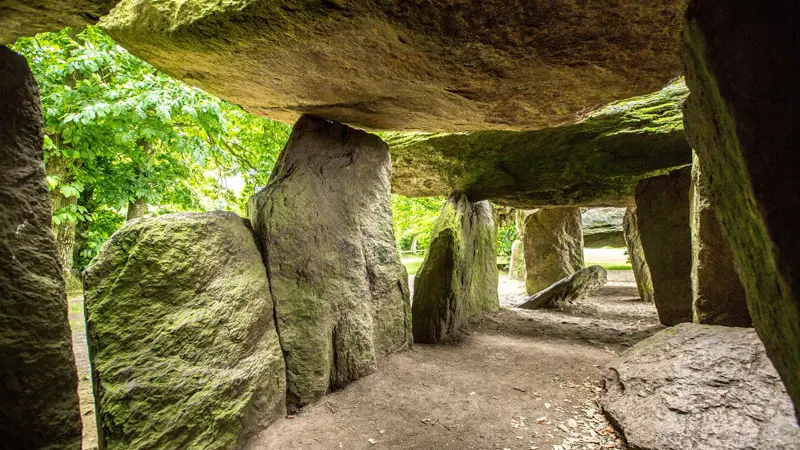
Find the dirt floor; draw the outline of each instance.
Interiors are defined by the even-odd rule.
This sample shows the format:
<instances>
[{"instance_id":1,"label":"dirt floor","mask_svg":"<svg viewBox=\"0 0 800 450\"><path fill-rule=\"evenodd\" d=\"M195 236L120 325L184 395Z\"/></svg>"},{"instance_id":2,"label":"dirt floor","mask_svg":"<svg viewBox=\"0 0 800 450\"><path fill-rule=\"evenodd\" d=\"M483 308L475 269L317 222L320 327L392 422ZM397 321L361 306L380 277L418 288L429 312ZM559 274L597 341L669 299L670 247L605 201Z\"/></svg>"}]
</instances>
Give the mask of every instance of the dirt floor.
<instances>
[{"instance_id":1,"label":"dirt floor","mask_svg":"<svg viewBox=\"0 0 800 450\"><path fill-rule=\"evenodd\" d=\"M415 345L413 350L393 355L382 361L378 372L327 396L320 402L305 408L296 417L282 419L248 440L245 450L276 449L515 449L575 450L580 449L625 448L598 408L596 401L605 367L620 351L661 329L653 305L640 302L631 271L610 271L608 284L580 303L563 310L528 311L505 309L473 321L466 329L463 341L453 346ZM501 304L508 309L524 299L523 283L502 278L500 286Z\"/></svg>"},{"instance_id":2,"label":"dirt floor","mask_svg":"<svg viewBox=\"0 0 800 450\"><path fill-rule=\"evenodd\" d=\"M83 450L97 450L97 430L94 412L94 404L88 355L88 347L86 339L86 330L83 309L83 298L81 294L68 296L69 312L69 322L72 333L73 349L77 367L79 383L78 390L83 426Z\"/></svg>"}]
</instances>

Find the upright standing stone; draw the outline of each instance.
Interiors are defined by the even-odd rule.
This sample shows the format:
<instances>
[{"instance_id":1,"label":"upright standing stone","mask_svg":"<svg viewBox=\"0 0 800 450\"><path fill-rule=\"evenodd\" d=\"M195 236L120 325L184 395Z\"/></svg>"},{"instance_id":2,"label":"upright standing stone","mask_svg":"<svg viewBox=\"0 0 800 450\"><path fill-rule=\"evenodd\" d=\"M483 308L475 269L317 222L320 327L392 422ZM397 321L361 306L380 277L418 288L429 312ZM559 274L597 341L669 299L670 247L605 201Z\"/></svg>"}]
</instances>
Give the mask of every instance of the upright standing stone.
<instances>
[{"instance_id":1,"label":"upright standing stone","mask_svg":"<svg viewBox=\"0 0 800 450\"><path fill-rule=\"evenodd\" d=\"M515 280L524 281L525 277L524 243L522 239L517 239L512 243L512 247L509 265L509 278Z\"/></svg>"},{"instance_id":2,"label":"upright standing stone","mask_svg":"<svg viewBox=\"0 0 800 450\"><path fill-rule=\"evenodd\" d=\"M653 293L653 284L649 268L644 253L639 232L635 207L630 207L626 209L623 221L624 234L629 257L641 300L652 303L654 302Z\"/></svg>"},{"instance_id":3,"label":"upright standing stone","mask_svg":"<svg viewBox=\"0 0 800 450\"><path fill-rule=\"evenodd\" d=\"M798 38L798 3L793 1L759 2L718 2L691 0L688 6L683 34L682 55L687 81L691 94L684 106L684 119L687 135L709 180L709 196L733 253L755 328L794 402L796 412L800 415L800 232L800 186L798 182L800 137L800 84L796 81L800 70L800 59L788 55L796 55Z\"/></svg>"},{"instance_id":4,"label":"upright standing stone","mask_svg":"<svg viewBox=\"0 0 800 450\"><path fill-rule=\"evenodd\" d=\"M43 159L42 117L38 88L24 58L0 45L0 376L0 446L11 449L81 449L81 422L77 393L77 373L71 347L71 335L68 323L64 282L53 236L50 230L51 212Z\"/></svg>"},{"instance_id":5,"label":"upright standing stone","mask_svg":"<svg viewBox=\"0 0 800 450\"><path fill-rule=\"evenodd\" d=\"M653 283L653 297L660 321L663 325L671 326L679 323L692 321L691 251L691 238L689 214L689 193L691 181L691 167L686 167L666 175L645 179L639 182L636 189L636 218L642 245Z\"/></svg>"},{"instance_id":6,"label":"upright standing stone","mask_svg":"<svg viewBox=\"0 0 800 450\"><path fill-rule=\"evenodd\" d=\"M449 198L435 224L432 240L424 261L415 278L412 319L414 342L434 344L455 339L459 328L463 326L470 315L483 311L499 309L498 284L498 273L496 263L496 231L492 216L491 205L486 201L471 203L464 194L455 193Z\"/></svg>"},{"instance_id":7,"label":"upright standing stone","mask_svg":"<svg viewBox=\"0 0 800 450\"><path fill-rule=\"evenodd\" d=\"M747 327L753 326L747 307L745 292L734 266L732 253L728 242L723 235L714 210L709 200L707 181L701 170L698 158L695 156L692 171L691 199L692 262L693 314L694 322L702 324Z\"/></svg>"},{"instance_id":8,"label":"upright standing stone","mask_svg":"<svg viewBox=\"0 0 800 450\"><path fill-rule=\"evenodd\" d=\"M575 207L547 208L541 209L525 217L525 249L526 289L529 294L534 294L548 287L552 284L568 276L584 267L582 228L580 208Z\"/></svg>"},{"instance_id":9,"label":"upright standing stone","mask_svg":"<svg viewBox=\"0 0 800 450\"><path fill-rule=\"evenodd\" d=\"M406 346L411 341L409 295L406 272L395 246L390 203L391 164L388 146L376 136L335 123L305 115L296 124L265 189L253 196L248 203L248 211L264 251L279 331L287 366L287 399L290 410L320 399L325 393L375 371L378 357Z\"/></svg>"},{"instance_id":10,"label":"upright standing stone","mask_svg":"<svg viewBox=\"0 0 800 450\"><path fill-rule=\"evenodd\" d=\"M273 306L262 258L248 222L230 212L174 214L130 221L107 241L85 272L87 329L101 444L109 450L187 449L230 450L237 448L243 435L267 426L285 413L285 367L273 316Z\"/></svg>"}]
</instances>

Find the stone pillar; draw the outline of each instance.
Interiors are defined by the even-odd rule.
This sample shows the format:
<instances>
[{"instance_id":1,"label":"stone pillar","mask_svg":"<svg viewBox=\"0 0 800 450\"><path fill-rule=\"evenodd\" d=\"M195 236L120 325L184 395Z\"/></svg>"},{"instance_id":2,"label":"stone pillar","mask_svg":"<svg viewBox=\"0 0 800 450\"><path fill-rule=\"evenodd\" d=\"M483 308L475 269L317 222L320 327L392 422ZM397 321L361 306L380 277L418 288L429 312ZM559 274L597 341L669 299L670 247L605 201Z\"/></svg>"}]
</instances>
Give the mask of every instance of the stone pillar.
<instances>
[{"instance_id":1,"label":"stone pillar","mask_svg":"<svg viewBox=\"0 0 800 450\"><path fill-rule=\"evenodd\" d=\"M471 203L464 194L454 194L449 198L435 224L433 237L424 261L415 278L412 318L414 342L434 344L457 339L458 330L463 326L471 314L499 309L498 284L498 274L496 262L496 231L492 216L491 205L486 201Z\"/></svg>"},{"instance_id":2,"label":"stone pillar","mask_svg":"<svg viewBox=\"0 0 800 450\"><path fill-rule=\"evenodd\" d=\"M643 250L636 217L636 207L630 207L626 209L623 221L624 235L632 268L641 300L652 303L654 301L653 294L653 284L649 268Z\"/></svg>"},{"instance_id":3,"label":"stone pillar","mask_svg":"<svg viewBox=\"0 0 800 450\"><path fill-rule=\"evenodd\" d=\"M512 248L509 265L509 278L513 280L524 281L525 277L524 243L522 239L517 239L512 244Z\"/></svg>"},{"instance_id":4,"label":"stone pillar","mask_svg":"<svg viewBox=\"0 0 800 450\"><path fill-rule=\"evenodd\" d=\"M0 441L4 448L23 449L81 449L81 422L77 393L77 373L72 352L64 283L54 239L51 230L51 210L43 159L43 138L41 109L38 88L24 58L0 45L0 256L0 379Z\"/></svg>"},{"instance_id":5,"label":"stone pillar","mask_svg":"<svg viewBox=\"0 0 800 450\"><path fill-rule=\"evenodd\" d=\"M635 194L636 204L636 219L647 264L650 270L653 286L653 297L661 323L670 326L683 322L692 322L691 239L689 215L689 192L691 180L691 167L686 167L662 176L645 179L638 183Z\"/></svg>"},{"instance_id":6,"label":"stone pillar","mask_svg":"<svg viewBox=\"0 0 800 450\"><path fill-rule=\"evenodd\" d=\"M734 266L733 257L728 241L724 238L714 210L709 200L706 177L702 174L699 162L695 154L692 170L692 180L690 198L690 211L692 246L692 262L693 322L705 324L744 327L751 327L752 323L747 307L744 289Z\"/></svg>"},{"instance_id":7,"label":"stone pillar","mask_svg":"<svg viewBox=\"0 0 800 450\"><path fill-rule=\"evenodd\" d=\"M304 115L298 120L265 189L253 196L248 203L248 213L264 252L287 369L287 400L290 410L318 400L327 392L375 371L379 357L408 345L411 341L409 292L406 272L395 246L390 203L391 164L388 146L375 135L352 129L342 124Z\"/></svg>"},{"instance_id":8,"label":"stone pillar","mask_svg":"<svg viewBox=\"0 0 800 450\"><path fill-rule=\"evenodd\" d=\"M755 328L795 404L796 411L800 412L800 232L800 187L798 183L800 138L800 84L796 81L800 70L800 59L790 56L797 53L798 3L789 1L757 2L718 2L694 0L689 2L683 34L682 56L686 78L691 94L684 106L684 122L688 138L698 155L702 169L709 179L709 196L733 253Z\"/></svg>"},{"instance_id":9,"label":"stone pillar","mask_svg":"<svg viewBox=\"0 0 800 450\"><path fill-rule=\"evenodd\" d=\"M584 267L582 228L580 208L574 207L565 207L561 208L547 208L541 209L525 217L525 247L526 289L529 294L534 294L548 287L555 282L574 273Z\"/></svg>"}]
</instances>

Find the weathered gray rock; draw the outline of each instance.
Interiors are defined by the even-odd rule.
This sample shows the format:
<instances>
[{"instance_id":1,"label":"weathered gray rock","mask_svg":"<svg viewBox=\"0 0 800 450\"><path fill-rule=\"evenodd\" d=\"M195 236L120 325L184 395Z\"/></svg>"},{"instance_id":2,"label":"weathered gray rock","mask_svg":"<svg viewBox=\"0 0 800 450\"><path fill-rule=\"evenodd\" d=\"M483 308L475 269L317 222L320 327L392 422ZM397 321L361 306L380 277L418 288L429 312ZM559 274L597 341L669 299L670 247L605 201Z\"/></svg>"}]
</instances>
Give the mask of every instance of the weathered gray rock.
<instances>
[{"instance_id":1,"label":"weathered gray rock","mask_svg":"<svg viewBox=\"0 0 800 450\"><path fill-rule=\"evenodd\" d=\"M100 24L121 44L168 73L257 113L290 123L303 113L375 129L448 131L537 129L578 120L581 113L597 105L654 91L681 72L677 52L684 1L603 3L562 0L544 4L525 1L490 0L455 2L428 1L410 6L407 1L346 0L319 2L272 2L261 0L175 2L124 0Z\"/></svg>"},{"instance_id":2,"label":"weathered gray rock","mask_svg":"<svg viewBox=\"0 0 800 450\"><path fill-rule=\"evenodd\" d=\"M642 245L638 227L636 211L636 207L630 207L626 209L623 221L624 235L632 268L641 300L652 303L654 302L653 291L653 284L649 267L647 263Z\"/></svg>"},{"instance_id":3,"label":"weathered gray rock","mask_svg":"<svg viewBox=\"0 0 800 450\"><path fill-rule=\"evenodd\" d=\"M43 32L55 32L67 27L78 27L95 23L114 6L117 0L4 0L0 5L0 44L11 44L19 37L32 35Z\"/></svg>"},{"instance_id":4,"label":"weathered gray rock","mask_svg":"<svg viewBox=\"0 0 800 450\"><path fill-rule=\"evenodd\" d=\"M693 322L702 324L747 327L753 326L747 307L745 292L734 266L732 253L728 242L723 235L713 207L709 201L707 179L702 173L698 159L695 156L692 168L692 182L690 194L690 219L692 243L692 269L691 276L693 291Z\"/></svg>"},{"instance_id":5,"label":"weathered gray rock","mask_svg":"<svg viewBox=\"0 0 800 450\"><path fill-rule=\"evenodd\" d=\"M601 401L604 411L621 432L633 450L743 450L747 449L780 450L800 448L800 431L795 418L792 403L759 338L753 329L702 325L685 323L662 331L637 344L612 363L605 377L605 393Z\"/></svg>"},{"instance_id":6,"label":"weathered gray rock","mask_svg":"<svg viewBox=\"0 0 800 450\"><path fill-rule=\"evenodd\" d=\"M85 272L86 316L101 443L109 450L182 449L234 449L247 432L263 428L285 413L285 366L276 329L266 272L253 234L247 221L230 212L175 214L131 221L108 240Z\"/></svg>"},{"instance_id":7,"label":"weathered gray rock","mask_svg":"<svg viewBox=\"0 0 800 450\"><path fill-rule=\"evenodd\" d=\"M653 298L661 323L670 326L679 323L692 321L691 251L691 236L689 214L689 192L691 181L691 168L687 167L666 175L643 180L638 185L636 191L636 221L642 245L653 283Z\"/></svg>"},{"instance_id":8,"label":"weathered gray rock","mask_svg":"<svg viewBox=\"0 0 800 450\"><path fill-rule=\"evenodd\" d=\"M526 289L529 294L534 294L544 289L563 278L568 276L584 267L583 246L580 209L574 207L548 208L541 209L525 217L525 242Z\"/></svg>"},{"instance_id":9,"label":"weathered gray rock","mask_svg":"<svg viewBox=\"0 0 800 450\"><path fill-rule=\"evenodd\" d=\"M486 201L471 203L464 194L455 194L449 198L435 224L432 240L424 261L415 278L412 312L414 342L434 344L457 339L458 330L472 314L499 309L498 284L498 273L496 263L496 232L492 216L491 205Z\"/></svg>"},{"instance_id":10,"label":"weathered gray rock","mask_svg":"<svg viewBox=\"0 0 800 450\"><path fill-rule=\"evenodd\" d=\"M0 445L5 449L81 449L81 424L77 393L77 373L73 359L64 285L54 239L50 231L51 211L43 159L42 119L38 87L24 58L0 44L0 169L0 291Z\"/></svg>"},{"instance_id":11,"label":"weathered gray rock","mask_svg":"<svg viewBox=\"0 0 800 450\"><path fill-rule=\"evenodd\" d=\"M603 286L607 283L607 272L602 266L594 265L580 270L532 296L515 307L526 309L536 309L540 308L562 306L569 303L574 303L593 291Z\"/></svg>"},{"instance_id":12,"label":"weathered gray rock","mask_svg":"<svg viewBox=\"0 0 800 450\"><path fill-rule=\"evenodd\" d=\"M625 213L625 208L609 207L603 207L601 208L586 208L582 211L581 216L583 231L584 247L588 248L615 247L626 247L623 228L623 217Z\"/></svg>"},{"instance_id":13,"label":"weathered gray rock","mask_svg":"<svg viewBox=\"0 0 800 450\"><path fill-rule=\"evenodd\" d=\"M524 250L524 244L522 240L517 239L512 244L512 249L509 262L509 278L513 280L524 281L526 273L525 269Z\"/></svg>"},{"instance_id":14,"label":"weathered gray rock","mask_svg":"<svg viewBox=\"0 0 800 450\"><path fill-rule=\"evenodd\" d=\"M766 5L750 2L720 3L689 1L683 36L682 57L692 93L684 108L687 134L698 155L704 173L709 178L709 199L714 206L724 234L729 242L746 293L750 314L770 357L781 375L800 415L800 233L798 179L800 163L796 150L800 147L800 125L795 118L800 116L800 86L797 82L800 65L799 58L786 58L797 48L797 2L772 2Z\"/></svg>"},{"instance_id":15,"label":"weathered gray rock","mask_svg":"<svg viewBox=\"0 0 800 450\"><path fill-rule=\"evenodd\" d=\"M268 186L249 200L248 211L264 251L278 326L287 367L287 399L290 410L315 401L327 392L375 371L379 357L404 347L411 341L408 277L395 246L390 205L391 162L387 146L378 137L334 122L304 116L295 124L292 134L273 171Z\"/></svg>"},{"instance_id":16,"label":"weathered gray rock","mask_svg":"<svg viewBox=\"0 0 800 450\"><path fill-rule=\"evenodd\" d=\"M691 162L691 150L684 135L680 108L688 93L683 80L679 79L656 92L606 105L579 122L533 131L484 131L450 134L386 133L383 137L390 146L394 163L393 192L408 196L448 195L455 191L464 192L473 200L489 199L494 202L519 208L535 208L559 205L588 206L628 206L632 204L637 180L658 175Z\"/></svg>"}]
</instances>

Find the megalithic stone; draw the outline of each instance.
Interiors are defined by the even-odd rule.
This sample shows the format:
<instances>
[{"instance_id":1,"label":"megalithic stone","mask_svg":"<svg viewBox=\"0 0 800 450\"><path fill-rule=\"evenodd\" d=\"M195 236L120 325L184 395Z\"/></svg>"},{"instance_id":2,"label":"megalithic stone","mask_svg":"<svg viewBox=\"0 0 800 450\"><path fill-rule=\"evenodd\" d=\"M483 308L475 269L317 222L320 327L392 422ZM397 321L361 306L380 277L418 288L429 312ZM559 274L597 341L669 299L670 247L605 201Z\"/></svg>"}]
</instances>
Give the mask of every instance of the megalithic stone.
<instances>
[{"instance_id":1,"label":"megalithic stone","mask_svg":"<svg viewBox=\"0 0 800 450\"><path fill-rule=\"evenodd\" d=\"M77 392L77 373L72 352L64 282L53 236L51 232L51 210L43 158L43 137L41 107L38 88L25 59L4 46L0 46L0 404L0 447L12 449L81 449L81 422Z\"/></svg>"},{"instance_id":2,"label":"megalithic stone","mask_svg":"<svg viewBox=\"0 0 800 450\"><path fill-rule=\"evenodd\" d=\"M287 371L287 402L290 410L315 401L328 392L375 371L380 356L407 346L411 342L409 293L407 275L396 248L393 233L390 199L391 164L388 146L376 136L340 124L304 115L295 125L288 143L279 158L266 188L252 197L248 204L248 213L264 252Z\"/></svg>"},{"instance_id":3,"label":"megalithic stone","mask_svg":"<svg viewBox=\"0 0 800 450\"><path fill-rule=\"evenodd\" d=\"M529 294L534 294L548 287L552 284L584 268L583 245L583 239L580 208L574 207L565 207L561 208L543 208L525 217L525 236L524 241L525 249L526 289Z\"/></svg>"},{"instance_id":4,"label":"megalithic stone","mask_svg":"<svg viewBox=\"0 0 800 450\"><path fill-rule=\"evenodd\" d=\"M635 207L627 207L623 220L624 235L632 268L641 300L652 303L654 302L653 293L653 284L649 268L645 257L639 232Z\"/></svg>"}]
</instances>

